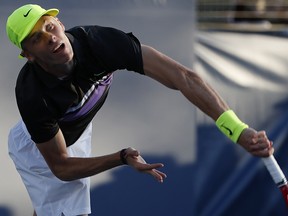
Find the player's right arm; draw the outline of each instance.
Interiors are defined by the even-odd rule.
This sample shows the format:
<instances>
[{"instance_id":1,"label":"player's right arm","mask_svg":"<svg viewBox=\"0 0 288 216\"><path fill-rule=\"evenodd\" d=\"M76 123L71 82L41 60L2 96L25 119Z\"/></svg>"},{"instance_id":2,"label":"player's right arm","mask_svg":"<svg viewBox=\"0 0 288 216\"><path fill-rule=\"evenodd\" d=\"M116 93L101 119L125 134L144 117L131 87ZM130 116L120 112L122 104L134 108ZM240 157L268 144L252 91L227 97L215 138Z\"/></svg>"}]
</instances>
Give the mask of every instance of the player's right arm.
<instances>
[{"instance_id":1,"label":"player's right arm","mask_svg":"<svg viewBox=\"0 0 288 216\"><path fill-rule=\"evenodd\" d=\"M64 181L69 181L77 179L83 178L94 175L121 165L123 165L120 156L120 152L113 153L105 156L84 158L78 157L69 157L67 151L66 144L62 133L60 129L53 138L46 142L36 144L39 150L43 156L49 167L55 176ZM166 177L166 175L155 169L162 167L164 165L159 163L153 164L147 164L141 156L138 151L131 148L126 149L126 159L129 165L141 172L145 172L155 177L158 181L162 182L164 177Z\"/></svg>"},{"instance_id":2,"label":"player's right arm","mask_svg":"<svg viewBox=\"0 0 288 216\"><path fill-rule=\"evenodd\" d=\"M272 154L274 150L271 141L269 140L264 132L258 132L251 128L246 128L235 114L235 116L231 115L230 108L217 92L195 72L165 55L152 47L145 45L141 45L142 53L144 73L148 76L170 88L180 91L188 100L216 122L221 119L220 116L225 116L222 114L227 114L224 122L228 124L230 128L222 126L222 124L216 125L223 131L220 127L224 128L224 132L228 128L229 132L228 137L235 142L239 143L242 147L255 156L266 157ZM234 128L239 128L238 125L240 125L238 132L230 129ZM227 133L225 133L226 137Z\"/></svg>"}]
</instances>

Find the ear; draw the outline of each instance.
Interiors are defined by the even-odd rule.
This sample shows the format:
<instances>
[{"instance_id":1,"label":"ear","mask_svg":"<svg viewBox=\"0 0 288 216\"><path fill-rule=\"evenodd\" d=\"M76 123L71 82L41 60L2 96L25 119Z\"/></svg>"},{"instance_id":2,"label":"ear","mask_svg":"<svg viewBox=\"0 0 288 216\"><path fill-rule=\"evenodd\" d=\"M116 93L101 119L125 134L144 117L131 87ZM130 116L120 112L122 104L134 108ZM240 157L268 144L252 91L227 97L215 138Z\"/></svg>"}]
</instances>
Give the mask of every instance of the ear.
<instances>
[{"instance_id":1,"label":"ear","mask_svg":"<svg viewBox=\"0 0 288 216\"><path fill-rule=\"evenodd\" d=\"M20 55L25 58L28 58L26 59L30 62L33 62L35 58L32 56L34 55L32 55L27 51L22 50Z\"/></svg>"}]
</instances>

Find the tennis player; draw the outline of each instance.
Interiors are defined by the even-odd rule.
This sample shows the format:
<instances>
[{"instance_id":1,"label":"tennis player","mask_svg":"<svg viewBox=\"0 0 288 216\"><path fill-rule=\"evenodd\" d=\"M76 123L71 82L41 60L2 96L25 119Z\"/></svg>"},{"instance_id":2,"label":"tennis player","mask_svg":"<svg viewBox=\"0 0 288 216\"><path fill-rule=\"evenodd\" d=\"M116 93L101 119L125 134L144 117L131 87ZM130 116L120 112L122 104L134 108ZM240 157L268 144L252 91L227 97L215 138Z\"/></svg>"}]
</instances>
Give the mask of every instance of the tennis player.
<instances>
[{"instance_id":1,"label":"tennis player","mask_svg":"<svg viewBox=\"0 0 288 216\"><path fill-rule=\"evenodd\" d=\"M126 69L150 77L172 89L178 90L193 104L214 120L221 131L232 140L256 156L265 157L271 155L274 150L264 131L257 132L243 123L216 92L196 73L149 46L141 44L137 38L131 33L125 33L117 29L98 26L78 26L67 30L57 17L58 9L45 10L40 5L28 4L17 9L8 17L6 27L7 35L11 42L21 50L20 56L28 60L19 73L16 85L16 98L21 119L9 132L9 153L26 187L35 210L34 215L43 216L53 216L64 215L68 216L85 215L91 214L89 187L89 177L118 166L127 164L138 171L148 173L162 183L166 175L157 169L163 167L162 163L147 164L136 149L129 147L104 156L94 157L90 155L91 149L92 119L105 101L112 83L114 72L120 69Z\"/></svg>"}]
</instances>

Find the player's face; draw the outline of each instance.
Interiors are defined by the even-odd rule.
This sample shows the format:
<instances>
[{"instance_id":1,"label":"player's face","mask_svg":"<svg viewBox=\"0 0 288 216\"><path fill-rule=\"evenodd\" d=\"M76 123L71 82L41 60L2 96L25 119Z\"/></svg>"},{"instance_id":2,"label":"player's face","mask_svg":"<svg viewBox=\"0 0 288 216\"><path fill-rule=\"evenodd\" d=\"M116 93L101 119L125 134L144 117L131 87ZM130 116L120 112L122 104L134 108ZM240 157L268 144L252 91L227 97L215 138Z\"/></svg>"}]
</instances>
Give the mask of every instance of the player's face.
<instances>
[{"instance_id":1,"label":"player's face","mask_svg":"<svg viewBox=\"0 0 288 216\"><path fill-rule=\"evenodd\" d=\"M31 32L22 44L23 50L23 54L29 61L36 62L43 66L47 65L52 66L50 65L55 65L64 64L72 60L73 56L73 51L70 43L64 32L65 30L63 25L57 18L50 16L42 16L39 20L34 27Z\"/></svg>"}]
</instances>

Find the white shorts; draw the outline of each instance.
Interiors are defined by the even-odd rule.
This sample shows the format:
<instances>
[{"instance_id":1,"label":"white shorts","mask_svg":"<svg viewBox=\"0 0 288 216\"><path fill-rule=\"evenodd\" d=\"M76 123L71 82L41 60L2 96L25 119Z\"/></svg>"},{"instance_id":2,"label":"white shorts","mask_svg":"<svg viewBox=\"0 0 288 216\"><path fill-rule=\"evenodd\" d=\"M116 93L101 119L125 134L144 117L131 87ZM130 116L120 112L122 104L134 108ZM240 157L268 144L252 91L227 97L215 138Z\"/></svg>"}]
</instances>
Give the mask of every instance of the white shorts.
<instances>
[{"instance_id":1,"label":"white shorts","mask_svg":"<svg viewBox=\"0 0 288 216\"><path fill-rule=\"evenodd\" d=\"M35 143L32 141L23 121L19 121L10 131L8 141L9 154L13 161L25 185L28 192L34 208L38 216L58 216L62 215L69 216L73 216L91 213L90 200L90 178L85 178L68 182L59 180L51 171L38 149ZM90 123L79 139L71 146L66 149L70 157L89 157L91 153L91 144L92 124Z\"/></svg>"}]
</instances>

